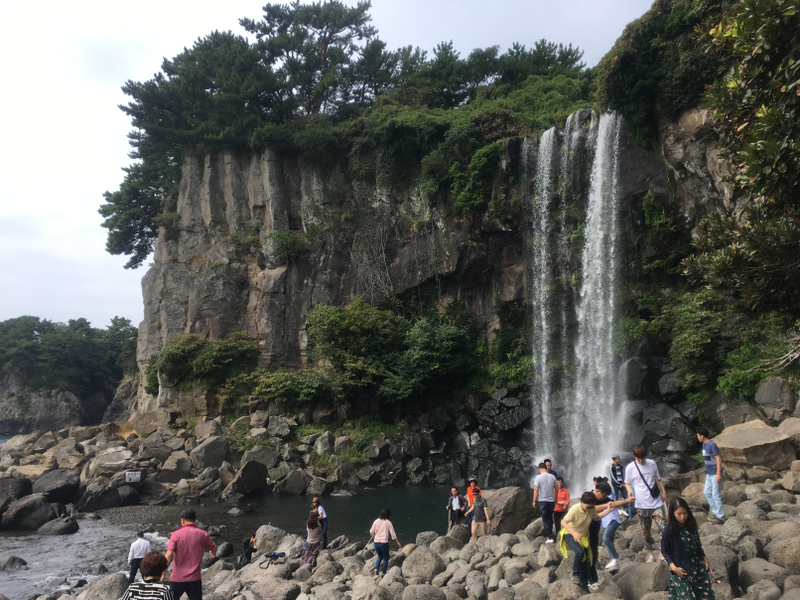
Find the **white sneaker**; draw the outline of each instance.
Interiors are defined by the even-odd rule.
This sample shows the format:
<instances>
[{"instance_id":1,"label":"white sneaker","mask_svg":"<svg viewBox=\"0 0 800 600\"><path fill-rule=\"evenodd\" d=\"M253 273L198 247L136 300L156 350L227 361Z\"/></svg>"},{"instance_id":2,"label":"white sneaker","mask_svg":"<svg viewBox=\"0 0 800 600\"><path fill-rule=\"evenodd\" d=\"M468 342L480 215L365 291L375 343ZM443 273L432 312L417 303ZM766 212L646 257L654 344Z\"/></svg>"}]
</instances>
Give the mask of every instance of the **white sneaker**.
<instances>
[{"instance_id":1,"label":"white sneaker","mask_svg":"<svg viewBox=\"0 0 800 600\"><path fill-rule=\"evenodd\" d=\"M618 560L616 559L612 559L605 567L606 570L612 570L618 567Z\"/></svg>"},{"instance_id":2,"label":"white sneaker","mask_svg":"<svg viewBox=\"0 0 800 600\"><path fill-rule=\"evenodd\" d=\"M554 540L550 539L549 539L544 543L551 544L549 543L554 543Z\"/></svg>"},{"instance_id":3,"label":"white sneaker","mask_svg":"<svg viewBox=\"0 0 800 600\"><path fill-rule=\"evenodd\" d=\"M588 585L588 589L592 592L596 592L600 590L600 586L599 582L597 582Z\"/></svg>"},{"instance_id":4,"label":"white sneaker","mask_svg":"<svg viewBox=\"0 0 800 600\"><path fill-rule=\"evenodd\" d=\"M654 553L649 553L645 561L647 563L655 562L655 558L653 554Z\"/></svg>"}]
</instances>

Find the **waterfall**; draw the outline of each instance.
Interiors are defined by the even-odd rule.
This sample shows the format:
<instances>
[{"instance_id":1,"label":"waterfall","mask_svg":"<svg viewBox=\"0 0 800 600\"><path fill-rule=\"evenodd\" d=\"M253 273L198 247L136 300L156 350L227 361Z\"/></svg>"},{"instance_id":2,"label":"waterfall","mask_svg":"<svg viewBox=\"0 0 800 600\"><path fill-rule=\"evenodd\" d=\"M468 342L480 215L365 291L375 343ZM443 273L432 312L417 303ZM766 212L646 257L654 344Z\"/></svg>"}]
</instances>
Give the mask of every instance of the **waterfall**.
<instances>
[{"instance_id":1,"label":"waterfall","mask_svg":"<svg viewBox=\"0 0 800 600\"><path fill-rule=\"evenodd\" d=\"M532 403L535 462L550 456L572 486L589 486L593 475L605 473L613 452L619 450L620 432L624 424L618 396L617 363L613 342L618 311L620 258L618 189L620 117L611 113L602 115L598 122L591 111L580 111L569 117L565 125L560 152L557 133L553 128L542 135L536 169L536 184L532 200L532 331L533 380ZM583 230L583 245L580 262L573 256L574 234ZM580 275L580 289L573 289L575 275Z\"/></svg>"}]
</instances>

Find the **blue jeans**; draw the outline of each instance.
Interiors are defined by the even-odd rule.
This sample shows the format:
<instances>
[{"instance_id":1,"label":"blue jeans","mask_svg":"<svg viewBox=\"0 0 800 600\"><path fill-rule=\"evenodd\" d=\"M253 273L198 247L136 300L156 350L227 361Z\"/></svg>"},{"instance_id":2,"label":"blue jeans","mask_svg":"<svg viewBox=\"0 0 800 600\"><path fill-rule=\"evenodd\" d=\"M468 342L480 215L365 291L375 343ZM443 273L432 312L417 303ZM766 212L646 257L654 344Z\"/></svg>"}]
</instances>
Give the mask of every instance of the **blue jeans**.
<instances>
[{"instance_id":1,"label":"blue jeans","mask_svg":"<svg viewBox=\"0 0 800 600\"><path fill-rule=\"evenodd\" d=\"M613 542L615 534L620 524L618 521L613 521L604 529L603 542L606 547L610 557L615 560L619 558L619 555L616 550Z\"/></svg>"},{"instance_id":2,"label":"blue jeans","mask_svg":"<svg viewBox=\"0 0 800 600\"><path fill-rule=\"evenodd\" d=\"M713 475L707 474L704 489L704 494L710 506L710 510L717 518L722 519L724 518L724 510L720 490L720 483L717 483L716 478L716 474Z\"/></svg>"},{"instance_id":3,"label":"blue jeans","mask_svg":"<svg viewBox=\"0 0 800 600\"><path fill-rule=\"evenodd\" d=\"M618 486L614 484L612 484L614 494L616 499L628 499L628 493L627 488ZM627 510L628 518L632 519L634 515L634 504L630 502L627 506Z\"/></svg>"},{"instance_id":4,"label":"blue jeans","mask_svg":"<svg viewBox=\"0 0 800 600\"><path fill-rule=\"evenodd\" d=\"M328 518L326 517L319 520L319 523L321 527L323 536L323 540L321 549L326 549L328 542L327 538Z\"/></svg>"},{"instance_id":5,"label":"blue jeans","mask_svg":"<svg viewBox=\"0 0 800 600\"><path fill-rule=\"evenodd\" d=\"M584 561L585 555L585 551L579 542L575 541L571 534L565 533L564 540L570 549L573 551L574 555L572 571L573 576L579 576L580 580L580 586L585 589L588 585L589 565L588 561Z\"/></svg>"},{"instance_id":6,"label":"blue jeans","mask_svg":"<svg viewBox=\"0 0 800 600\"><path fill-rule=\"evenodd\" d=\"M374 542L374 548L377 554L375 566L375 571L381 571L380 565L383 560L383 565L382 572L385 576L388 566L389 558L389 543L382 543Z\"/></svg>"},{"instance_id":7,"label":"blue jeans","mask_svg":"<svg viewBox=\"0 0 800 600\"><path fill-rule=\"evenodd\" d=\"M538 501L539 509L542 519L544 529L545 537L549 539L554 539L553 530L553 515L555 506L555 502Z\"/></svg>"}]
</instances>

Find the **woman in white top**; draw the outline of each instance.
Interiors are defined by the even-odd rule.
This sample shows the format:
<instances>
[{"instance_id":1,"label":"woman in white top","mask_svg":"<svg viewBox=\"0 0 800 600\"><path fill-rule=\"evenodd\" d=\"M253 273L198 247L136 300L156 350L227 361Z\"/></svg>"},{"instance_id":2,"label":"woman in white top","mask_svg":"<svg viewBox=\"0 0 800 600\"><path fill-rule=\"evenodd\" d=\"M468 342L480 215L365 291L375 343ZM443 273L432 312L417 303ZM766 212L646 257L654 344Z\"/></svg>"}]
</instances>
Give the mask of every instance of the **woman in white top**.
<instances>
[{"instance_id":1,"label":"woman in white top","mask_svg":"<svg viewBox=\"0 0 800 600\"><path fill-rule=\"evenodd\" d=\"M312 509L317 511L318 514L319 524L322 530L323 539L322 544L322 548L323 550L327 549L328 541L327 535L328 521L327 513L320 503L318 497L314 497L312 500Z\"/></svg>"},{"instance_id":2,"label":"woman in white top","mask_svg":"<svg viewBox=\"0 0 800 600\"><path fill-rule=\"evenodd\" d=\"M399 549L403 548L398 540L392 524L389 520L391 514L389 508L384 508L381 512L379 518L375 520L370 529L370 533L374 538L374 546L377 556L374 570L377 574L381 569L381 562L383 562L382 574L386 574L389 558L389 542L390 538L396 540Z\"/></svg>"}]
</instances>

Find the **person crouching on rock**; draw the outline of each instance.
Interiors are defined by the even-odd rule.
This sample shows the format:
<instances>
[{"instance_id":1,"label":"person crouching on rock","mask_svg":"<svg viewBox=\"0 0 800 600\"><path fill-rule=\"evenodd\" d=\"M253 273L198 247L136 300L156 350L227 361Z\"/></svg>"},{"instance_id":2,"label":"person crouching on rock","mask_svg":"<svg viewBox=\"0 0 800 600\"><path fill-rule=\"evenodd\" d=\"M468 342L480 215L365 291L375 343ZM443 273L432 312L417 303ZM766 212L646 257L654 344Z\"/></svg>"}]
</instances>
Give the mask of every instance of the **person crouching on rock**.
<instances>
[{"instance_id":1,"label":"person crouching on rock","mask_svg":"<svg viewBox=\"0 0 800 600\"><path fill-rule=\"evenodd\" d=\"M466 514L468 515L472 514L474 516L471 527L472 541L477 544L478 532L482 535L486 535L487 529L487 525L491 525L488 510L488 505L485 499L482 497L480 488L473 487L473 501L472 505Z\"/></svg>"},{"instance_id":2,"label":"person crouching on rock","mask_svg":"<svg viewBox=\"0 0 800 600\"><path fill-rule=\"evenodd\" d=\"M465 497L459 494L456 487L451 487L451 495L448 499L448 502L446 508L449 512L449 518L448 531L454 526L458 524L459 520L466 510L468 505Z\"/></svg>"},{"instance_id":3,"label":"person crouching on rock","mask_svg":"<svg viewBox=\"0 0 800 600\"><path fill-rule=\"evenodd\" d=\"M170 586L162 582L168 566L167 558L161 552L151 551L146 554L141 561L140 568L144 579L140 582L131 583L121 600L175 600Z\"/></svg>"},{"instance_id":4,"label":"person crouching on rock","mask_svg":"<svg viewBox=\"0 0 800 600\"><path fill-rule=\"evenodd\" d=\"M323 539L322 529L319 523L319 516L317 510L311 510L306 523L307 531L307 537L305 547L302 556L302 561L315 567L317 563L317 558L321 548Z\"/></svg>"}]
</instances>

